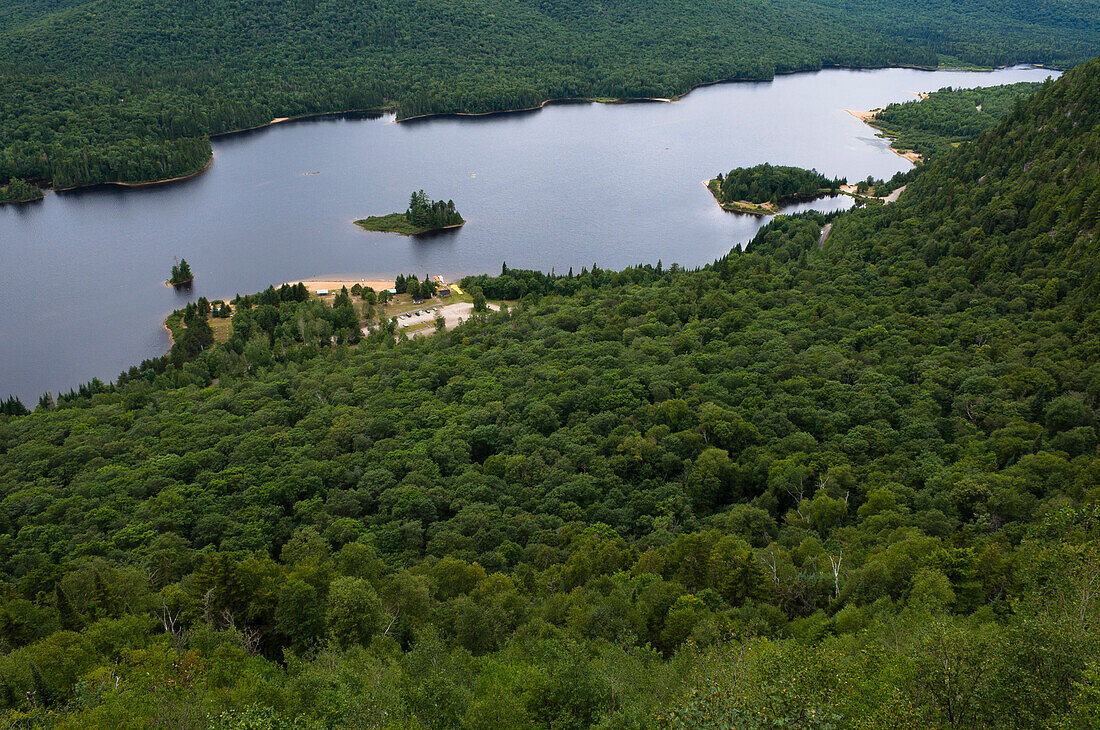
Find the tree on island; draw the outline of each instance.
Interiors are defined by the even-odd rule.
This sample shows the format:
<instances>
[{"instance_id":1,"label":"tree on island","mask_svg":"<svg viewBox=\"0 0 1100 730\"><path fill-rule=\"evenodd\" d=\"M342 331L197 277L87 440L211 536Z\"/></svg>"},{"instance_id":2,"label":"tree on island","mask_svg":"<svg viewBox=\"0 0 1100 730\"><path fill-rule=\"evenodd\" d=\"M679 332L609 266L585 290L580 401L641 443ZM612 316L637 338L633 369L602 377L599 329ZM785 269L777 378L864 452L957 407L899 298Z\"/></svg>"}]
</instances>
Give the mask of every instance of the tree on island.
<instances>
[{"instance_id":1,"label":"tree on island","mask_svg":"<svg viewBox=\"0 0 1100 730\"><path fill-rule=\"evenodd\" d=\"M717 184L713 187L721 203L744 201L757 204L770 203L775 206L791 200L813 198L825 192L833 193L847 181L843 178L830 179L816 171L786 166L776 166L766 163L749 168L737 168L724 175L719 173L715 180Z\"/></svg>"},{"instance_id":2,"label":"tree on island","mask_svg":"<svg viewBox=\"0 0 1100 730\"><path fill-rule=\"evenodd\" d=\"M174 285L186 283L192 281L194 277L188 263L185 259L181 259L178 264L172 267L172 273L169 282Z\"/></svg>"},{"instance_id":3,"label":"tree on island","mask_svg":"<svg viewBox=\"0 0 1100 730\"><path fill-rule=\"evenodd\" d=\"M433 201L428 198L426 192L422 189L411 194L409 206L405 214L407 220L412 224L426 229L439 228L460 224L464 222L462 216L457 212L453 200L444 201Z\"/></svg>"}]
</instances>

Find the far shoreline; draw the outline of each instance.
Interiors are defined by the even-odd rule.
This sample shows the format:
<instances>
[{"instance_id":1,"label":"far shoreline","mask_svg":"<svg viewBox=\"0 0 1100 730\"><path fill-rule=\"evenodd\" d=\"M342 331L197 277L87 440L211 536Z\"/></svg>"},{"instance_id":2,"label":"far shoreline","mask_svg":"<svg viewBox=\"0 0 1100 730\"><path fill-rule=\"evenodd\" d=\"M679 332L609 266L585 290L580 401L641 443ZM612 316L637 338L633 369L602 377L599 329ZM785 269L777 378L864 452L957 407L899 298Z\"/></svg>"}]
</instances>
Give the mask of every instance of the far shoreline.
<instances>
[{"instance_id":1,"label":"far shoreline","mask_svg":"<svg viewBox=\"0 0 1100 730\"><path fill-rule=\"evenodd\" d=\"M751 83L772 83L777 77L834 70L870 71L892 69L904 69L929 72L952 71L971 73L990 73L1014 67L1027 67L1064 73L1065 69L1036 62L1022 62L990 67L926 66L907 64L892 64L868 66L857 66L841 64L823 64L817 67L776 72L769 78L732 77L699 83L672 97L635 97L617 98L583 97L547 99L534 106L483 112L433 112L396 119L396 107L392 104L366 109L319 112L286 117L276 117L266 123L242 128L207 134L207 139L212 140L216 138L257 131L288 122L358 115L395 114L395 123L429 119L435 117L445 118L480 117L533 112L554 104L581 103L627 104L632 103L676 103L697 89L724 84ZM213 163L213 149L203 168L187 174L166 179L132 183L112 181L97 182L63 188L44 187L43 191L65 192L104 186L139 188L175 183L193 178L207 171Z\"/></svg>"},{"instance_id":2,"label":"far shoreline","mask_svg":"<svg viewBox=\"0 0 1100 730\"><path fill-rule=\"evenodd\" d=\"M108 181L60 188L43 188L43 191L50 190L57 193L106 187L119 187L136 189L163 185L167 185L192 179L204 173L211 168L214 162L214 155L213 150L201 169L179 176L158 180L139 182Z\"/></svg>"}]
</instances>

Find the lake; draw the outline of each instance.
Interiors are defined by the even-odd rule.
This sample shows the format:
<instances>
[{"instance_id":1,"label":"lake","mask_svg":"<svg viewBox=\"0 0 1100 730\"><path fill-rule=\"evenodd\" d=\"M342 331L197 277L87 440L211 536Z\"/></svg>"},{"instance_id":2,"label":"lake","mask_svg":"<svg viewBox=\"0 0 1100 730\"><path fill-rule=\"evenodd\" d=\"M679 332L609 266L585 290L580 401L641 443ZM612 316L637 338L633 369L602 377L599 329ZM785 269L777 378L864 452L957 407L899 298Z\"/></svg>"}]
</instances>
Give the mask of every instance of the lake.
<instances>
[{"instance_id":1,"label":"lake","mask_svg":"<svg viewBox=\"0 0 1100 730\"><path fill-rule=\"evenodd\" d=\"M105 188L48 194L43 201L23 206L0 206L0 398L12 392L32 407L41 393L65 391L96 376L108 381L133 364L164 353L170 345L161 321L191 297L226 298L304 277L374 278L406 273L451 276L498 271L502 265L563 273L596 263L605 269L659 261L697 268L752 238L764 220L721 211L701 182L721 171L766 162L814 168L828 176L887 178L910 166L868 127L843 110L877 108L947 86L968 87L1042 80L1053 72L1019 66L990 72L836 69L777 77L773 82L720 84L695 90L676 103L558 104L537 111L480 117L446 117L395 123L390 115L372 119L329 118L292 122L214 140L214 163L206 173L181 183L138 189ZM459 230L424 239L362 231L351 222L359 217L405 210L411 191L422 188L433 198L453 199L469 223ZM188 295L163 286L176 257L186 257L197 278ZM849 205L841 198L814 203L819 210Z\"/></svg>"}]
</instances>

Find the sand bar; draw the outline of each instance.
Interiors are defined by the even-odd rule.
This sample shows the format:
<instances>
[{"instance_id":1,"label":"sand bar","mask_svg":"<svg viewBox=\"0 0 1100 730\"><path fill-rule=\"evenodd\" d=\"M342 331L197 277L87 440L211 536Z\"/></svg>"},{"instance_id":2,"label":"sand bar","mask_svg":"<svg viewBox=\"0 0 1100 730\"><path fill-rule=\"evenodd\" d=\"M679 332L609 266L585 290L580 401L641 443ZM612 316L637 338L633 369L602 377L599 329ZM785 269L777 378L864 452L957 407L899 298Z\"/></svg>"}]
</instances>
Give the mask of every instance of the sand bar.
<instances>
[{"instance_id":1,"label":"sand bar","mask_svg":"<svg viewBox=\"0 0 1100 730\"><path fill-rule=\"evenodd\" d=\"M845 111L849 114L866 123L868 123L876 117L878 113L883 110L880 109L865 111L846 109Z\"/></svg>"}]
</instances>

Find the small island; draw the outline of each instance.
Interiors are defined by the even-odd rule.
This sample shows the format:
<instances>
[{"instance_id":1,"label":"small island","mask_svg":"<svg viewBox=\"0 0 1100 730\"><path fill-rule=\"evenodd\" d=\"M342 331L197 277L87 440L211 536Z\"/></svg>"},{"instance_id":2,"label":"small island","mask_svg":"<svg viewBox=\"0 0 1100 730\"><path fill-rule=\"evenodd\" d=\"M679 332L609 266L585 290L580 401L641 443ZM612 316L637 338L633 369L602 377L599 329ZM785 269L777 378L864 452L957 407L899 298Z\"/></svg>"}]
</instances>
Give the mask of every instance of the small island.
<instances>
[{"instance_id":1,"label":"small island","mask_svg":"<svg viewBox=\"0 0 1100 730\"><path fill-rule=\"evenodd\" d=\"M173 265L170 279L168 279L166 283L172 286L179 287L191 284L194 278L193 274L188 264L185 259L181 259L178 264Z\"/></svg>"},{"instance_id":2,"label":"small island","mask_svg":"<svg viewBox=\"0 0 1100 730\"><path fill-rule=\"evenodd\" d=\"M439 230L460 227L466 222L457 211L453 201L433 201L428 198L423 189L411 194L408 209L403 213L394 213L382 216L372 216L356 221L357 225L367 230L383 232L393 232L403 235L417 235Z\"/></svg>"},{"instance_id":3,"label":"small island","mask_svg":"<svg viewBox=\"0 0 1100 730\"><path fill-rule=\"evenodd\" d=\"M764 216L777 213L782 204L793 202L802 202L837 193L846 180L842 178L830 179L814 170L785 166L775 166L766 163L749 168L736 168L725 175L719 173L717 178L703 182L721 206L728 211Z\"/></svg>"}]
</instances>

